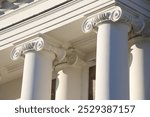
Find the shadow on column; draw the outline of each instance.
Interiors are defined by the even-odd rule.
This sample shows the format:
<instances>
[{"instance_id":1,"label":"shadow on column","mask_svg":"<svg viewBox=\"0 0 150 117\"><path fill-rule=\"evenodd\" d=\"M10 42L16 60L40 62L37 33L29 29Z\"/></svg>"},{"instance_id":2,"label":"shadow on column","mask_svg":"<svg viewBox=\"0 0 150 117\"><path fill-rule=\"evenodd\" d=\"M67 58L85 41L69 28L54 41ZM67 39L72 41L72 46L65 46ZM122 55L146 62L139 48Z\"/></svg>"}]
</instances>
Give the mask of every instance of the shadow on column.
<instances>
[{"instance_id":1,"label":"shadow on column","mask_svg":"<svg viewBox=\"0 0 150 117\"><path fill-rule=\"evenodd\" d=\"M129 98L129 76L128 65L125 63L128 63L128 47L126 46L128 42L127 41L124 37L122 39L121 37L116 35L115 38L112 38L111 39L109 43L109 52L110 50L109 57L109 65L111 66L115 66L112 68L113 67L108 67L110 68L109 71L108 70L110 76L108 77L110 78L109 81L109 98L112 100L128 100ZM111 37L115 36L113 35L118 33L115 30L114 29L110 35L110 37ZM123 34L122 36L124 36Z\"/></svg>"}]
</instances>

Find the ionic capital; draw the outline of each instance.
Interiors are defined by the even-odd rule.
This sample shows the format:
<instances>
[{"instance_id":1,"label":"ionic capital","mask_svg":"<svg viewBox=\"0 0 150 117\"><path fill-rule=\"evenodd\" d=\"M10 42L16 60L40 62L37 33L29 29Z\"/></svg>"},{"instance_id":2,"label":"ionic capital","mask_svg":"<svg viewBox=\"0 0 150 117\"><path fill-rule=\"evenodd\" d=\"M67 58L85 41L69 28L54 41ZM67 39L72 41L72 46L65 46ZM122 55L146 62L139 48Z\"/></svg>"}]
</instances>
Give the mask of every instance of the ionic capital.
<instances>
[{"instance_id":1,"label":"ionic capital","mask_svg":"<svg viewBox=\"0 0 150 117\"><path fill-rule=\"evenodd\" d=\"M149 22L145 22L145 26L143 30L140 34L134 35L134 33L132 32L129 33L129 42L128 40L129 44L129 48L130 47L134 44L144 41L150 41L150 22L148 21Z\"/></svg>"},{"instance_id":2,"label":"ionic capital","mask_svg":"<svg viewBox=\"0 0 150 117\"><path fill-rule=\"evenodd\" d=\"M90 32L95 29L97 30L98 25L99 25L105 22L122 22L128 24L131 28L132 29L133 29L135 33L141 33L143 30L145 26L144 20L141 18L137 16L135 16L132 14L124 10L118 6L116 6L112 8L98 14L97 14L85 19L85 21L83 23L82 28L83 32L87 33Z\"/></svg>"},{"instance_id":3,"label":"ionic capital","mask_svg":"<svg viewBox=\"0 0 150 117\"><path fill-rule=\"evenodd\" d=\"M41 37L37 37L36 39L26 42L13 48L11 52L10 56L12 60L16 60L20 58L20 57L24 57L26 53L30 52L31 51L37 52L40 51L44 51L53 52L58 60L61 61L62 58L63 60L66 55L66 51L62 48L59 48L54 46L51 44L47 42Z\"/></svg>"},{"instance_id":4,"label":"ionic capital","mask_svg":"<svg viewBox=\"0 0 150 117\"><path fill-rule=\"evenodd\" d=\"M67 68L72 67L74 67L78 69L82 69L84 67L88 67L87 63L82 59L81 59L79 54L78 51L72 48L69 48L69 49L65 51L67 52L65 58L61 61L59 61L55 60L54 63L55 68L54 69L54 74L58 74L56 73L60 70L62 70L67 67Z\"/></svg>"},{"instance_id":5,"label":"ionic capital","mask_svg":"<svg viewBox=\"0 0 150 117\"><path fill-rule=\"evenodd\" d=\"M69 49L67 50L66 51L66 55L62 61L60 61L56 60L55 62L55 66L57 66L63 64L72 65L76 64L79 58L77 52L73 49Z\"/></svg>"}]
</instances>

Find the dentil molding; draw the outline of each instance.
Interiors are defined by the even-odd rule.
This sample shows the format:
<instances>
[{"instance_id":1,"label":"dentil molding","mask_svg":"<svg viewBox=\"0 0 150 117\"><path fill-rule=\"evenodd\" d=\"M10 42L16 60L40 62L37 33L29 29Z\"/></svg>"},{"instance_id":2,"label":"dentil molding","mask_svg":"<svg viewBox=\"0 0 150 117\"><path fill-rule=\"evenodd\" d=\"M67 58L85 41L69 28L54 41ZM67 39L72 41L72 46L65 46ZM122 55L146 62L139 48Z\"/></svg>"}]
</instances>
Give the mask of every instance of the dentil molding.
<instances>
[{"instance_id":1,"label":"dentil molding","mask_svg":"<svg viewBox=\"0 0 150 117\"><path fill-rule=\"evenodd\" d=\"M85 21L83 23L82 27L82 31L86 33L91 32L93 30L97 30L98 26L99 25L105 22L122 22L128 24L130 27L130 29L133 29L134 33L138 34L142 32L145 26L145 22L144 22L143 18L139 17L141 16L136 16L126 11L120 7L118 6L116 6L103 12L101 12L85 19Z\"/></svg>"}]
</instances>

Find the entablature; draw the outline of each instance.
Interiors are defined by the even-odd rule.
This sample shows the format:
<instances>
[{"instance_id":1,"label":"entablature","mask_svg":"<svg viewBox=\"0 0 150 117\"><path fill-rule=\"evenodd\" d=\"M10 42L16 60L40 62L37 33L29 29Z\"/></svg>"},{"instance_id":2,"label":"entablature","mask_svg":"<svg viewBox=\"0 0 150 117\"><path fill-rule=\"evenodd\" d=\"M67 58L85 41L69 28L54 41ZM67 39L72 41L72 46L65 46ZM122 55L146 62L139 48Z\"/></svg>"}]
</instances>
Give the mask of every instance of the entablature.
<instances>
[{"instance_id":1,"label":"entablature","mask_svg":"<svg viewBox=\"0 0 150 117\"><path fill-rule=\"evenodd\" d=\"M69 1L73 1L71 0L1 0L0 5L0 24L2 24L0 28L1 30L8 27L13 25L19 22L23 22L25 20L31 18L29 17L33 17L47 10L52 9L69 2Z\"/></svg>"},{"instance_id":2,"label":"entablature","mask_svg":"<svg viewBox=\"0 0 150 117\"><path fill-rule=\"evenodd\" d=\"M35 1L30 1L30 2L27 6L17 10L14 10L13 12L0 16L0 36L1 34L0 41L1 41L0 46L0 50L4 49L8 47L13 46L16 42L23 41L39 34L43 34L60 27L67 24L75 21L80 19L84 19L84 17L87 17L101 12L109 8L114 6L118 6L123 9L124 9L128 12L131 12L135 17L139 17L143 19L145 21L149 21L150 17L150 5L148 1L146 0L115 0L60 0L33 0Z\"/></svg>"},{"instance_id":3,"label":"entablature","mask_svg":"<svg viewBox=\"0 0 150 117\"><path fill-rule=\"evenodd\" d=\"M13 46L16 42L22 41L30 38L31 37L36 36L39 34L43 34L50 31L80 19L84 18L85 15L89 13L102 8L110 5L114 3L114 0L106 0L102 1L94 0L70 0L67 2L57 7L52 9L46 10L44 12L34 15L34 17L27 18L24 20L18 22L15 20L16 23L12 23L13 21L11 20L16 18L14 17L21 17L25 11L23 12L21 12L11 17L7 18L2 17L3 19L2 21L0 18L0 26L1 24L0 31L0 42L1 40L0 46L0 50ZM47 1L55 1L55 5L57 0L44 0ZM41 4L39 4L38 9L40 9L39 7L41 6L42 8ZM31 9L26 9L29 10L30 12L32 11L32 7ZM33 10L37 11L38 10L33 8ZM9 25L10 21L12 25ZM3 25L8 25L7 27Z\"/></svg>"}]
</instances>

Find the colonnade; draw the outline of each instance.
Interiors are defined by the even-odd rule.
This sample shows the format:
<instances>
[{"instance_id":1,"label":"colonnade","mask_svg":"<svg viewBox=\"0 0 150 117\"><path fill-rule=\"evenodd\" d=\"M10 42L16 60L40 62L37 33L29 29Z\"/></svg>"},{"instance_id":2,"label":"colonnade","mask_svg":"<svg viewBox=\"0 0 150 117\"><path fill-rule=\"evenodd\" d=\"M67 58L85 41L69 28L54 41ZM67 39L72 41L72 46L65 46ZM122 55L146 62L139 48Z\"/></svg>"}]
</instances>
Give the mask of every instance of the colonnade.
<instances>
[{"instance_id":1,"label":"colonnade","mask_svg":"<svg viewBox=\"0 0 150 117\"><path fill-rule=\"evenodd\" d=\"M111 100L146 99L150 99L150 93L149 89L150 79L150 61L149 63L150 56L149 52L150 48L150 41L146 39L141 35L145 27L145 23L142 18L131 13L117 6L116 6L96 14L85 19L83 23L82 28L83 32L87 33L94 30L97 34L96 65L96 85L95 100ZM25 57L24 63L23 80L21 94L21 99L50 99L51 91L51 87L52 73L55 65L55 70L57 71L56 90L56 101L61 99L65 100L70 99L87 99L86 97L88 93L88 87L85 89L83 89L83 85L88 83L88 65L83 61L82 61L74 50L65 50L62 48L46 41L40 37L38 38L27 42L15 47L12 51L12 59L15 60L21 57ZM130 40L138 40L133 43L129 46ZM86 79L84 83L83 83L82 79ZM132 36L128 35L132 32Z\"/></svg>"},{"instance_id":2,"label":"colonnade","mask_svg":"<svg viewBox=\"0 0 150 117\"><path fill-rule=\"evenodd\" d=\"M87 99L88 95L88 88L83 87L81 87L85 85L83 83L82 85L83 79L86 84L88 84L88 77L87 64L79 58L77 53L74 49L70 49L66 50L63 48L59 47L59 45L53 42L51 42L45 41L42 37L38 37L34 39L17 46L12 50L11 55L12 60L16 60L23 56L24 60L24 64L23 77L21 93L21 98L19 99L28 100L46 100L51 99L51 87L52 83L53 71L57 72L56 85L56 100L64 99ZM81 92L84 91L83 93Z\"/></svg>"},{"instance_id":3,"label":"colonnade","mask_svg":"<svg viewBox=\"0 0 150 117\"><path fill-rule=\"evenodd\" d=\"M145 29L145 22L140 16L133 14L126 10L120 7L116 6L112 8L100 13L94 15L84 20L83 27L83 32L87 33L93 30L97 32L97 46L96 69L96 89L95 100L108 100L121 99L125 100L132 99L130 100L137 99L150 99L150 94L149 87L150 81L149 66L150 68L149 57L150 57L149 53L150 45L149 47L150 42L147 38L145 41L145 34L143 33ZM128 54L131 58L132 55L132 59L128 60ZM139 41L139 37L141 38ZM131 41L136 40L138 41Z\"/></svg>"}]
</instances>

